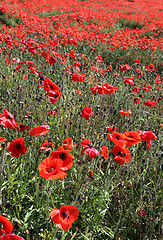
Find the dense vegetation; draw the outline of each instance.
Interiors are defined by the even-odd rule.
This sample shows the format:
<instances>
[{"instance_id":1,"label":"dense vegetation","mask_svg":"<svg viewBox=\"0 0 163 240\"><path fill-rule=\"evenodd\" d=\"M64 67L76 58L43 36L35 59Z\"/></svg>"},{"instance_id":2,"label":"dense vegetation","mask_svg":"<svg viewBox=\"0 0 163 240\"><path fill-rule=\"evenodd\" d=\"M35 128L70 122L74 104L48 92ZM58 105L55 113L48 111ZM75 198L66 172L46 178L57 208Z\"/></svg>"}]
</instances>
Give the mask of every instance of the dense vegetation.
<instances>
[{"instance_id":1,"label":"dense vegetation","mask_svg":"<svg viewBox=\"0 0 163 240\"><path fill-rule=\"evenodd\" d=\"M0 4L0 152L0 240L2 226L5 235L12 233L28 240L81 239L116 239L120 240L155 239L161 239L161 204L162 200L161 181L162 167L161 163L162 153L161 145L162 135L162 99L163 63L162 59L163 41L162 16L163 6L162 1L116 0L87 1L15 0L2 0ZM4 218L11 221L10 228L5 230Z\"/></svg>"}]
</instances>

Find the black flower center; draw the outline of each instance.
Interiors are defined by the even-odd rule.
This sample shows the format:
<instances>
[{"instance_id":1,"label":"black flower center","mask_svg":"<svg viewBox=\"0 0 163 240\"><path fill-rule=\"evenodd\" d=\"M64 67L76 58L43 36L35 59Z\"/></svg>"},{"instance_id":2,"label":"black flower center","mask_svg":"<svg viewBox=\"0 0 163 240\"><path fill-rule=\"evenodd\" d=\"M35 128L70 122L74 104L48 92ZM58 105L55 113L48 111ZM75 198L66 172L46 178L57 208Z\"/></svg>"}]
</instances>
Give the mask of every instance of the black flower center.
<instances>
[{"instance_id":1,"label":"black flower center","mask_svg":"<svg viewBox=\"0 0 163 240\"><path fill-rule=\"evenodd\" d=\"M127 137L134 139L134 137L130 135Z\"/></svg>"},{"instance_id":2,"label":"black flower center","mask_svg":"<svg viewBox=\"0 0 163 240\"><path fill-rule=\"evenodd\" d=\"M66 217L68 220L69 216L69 215L67 211L62 213L61 214L64 220Z\"/></svg>"},{"instance_id":3,"label":"black flower center","mask_svg":"<svg viewBox=\"0 0 163 240\"><path fill-rule=\"evenodd\" d=\"M59 154L60 159L65 160L66 158L66 153L63 152Z\"/></svg>"},{"instance_id":4,"label":"black flower center","mask_svg":"<svg viewBox=\"0 0 163 240\"><path fill-rule=\"evenodd\" d=\"M54 99L58 98L58 95L56 94L54 95L53 96Z\"/></svg>"},{"instance_id":5,"label":"black flower center","mask_svg":"<svg viewBox=\"0 0 163 240\"><path fill-rule=\"evenodd\" d=\"M21 144L19 143L15 146L19 149L21 148Z\"/></svg>"},{"instance_id":6,"label":"black flower center","mask_svg":"<svg viewBox=\"0 0 163 240\"><path fill-rule=\"evenodd\" d=\"M117 153L117 155L123 157L124 155L122 151L121 151Z\"/></svg>"},{"instance_id":7,"label":"black flower center","mask_svg":"<svg viewBox=\"0 0 163 240\"><path fill-rule=\"evenodd\" d=\"M116 139L119 140L120 140L120 136L116 136Z\"/></svg>"}]
</instances>

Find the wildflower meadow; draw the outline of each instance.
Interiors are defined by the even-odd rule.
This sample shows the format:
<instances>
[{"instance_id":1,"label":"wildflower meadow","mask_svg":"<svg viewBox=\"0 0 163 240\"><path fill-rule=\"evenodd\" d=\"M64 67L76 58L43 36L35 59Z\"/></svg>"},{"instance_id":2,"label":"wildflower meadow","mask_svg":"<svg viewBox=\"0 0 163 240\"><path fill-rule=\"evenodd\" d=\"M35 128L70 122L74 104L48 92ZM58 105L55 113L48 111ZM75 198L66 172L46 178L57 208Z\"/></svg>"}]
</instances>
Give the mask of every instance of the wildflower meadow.
<instances>
[{"instance_id":1,"label":"wildflower meadow","mask_svg":"<svg viewBox=\"0 0 163 240\"><path fill-rule=\"evenodd\" d=\"M163 107L162 103L163 61L163 2L159 0L111 0L54 0L0 0L0 240L136 240L161 240L163 235L162 228L162 159L163 155L162 148Z\"/></svg>"}]
</instances>

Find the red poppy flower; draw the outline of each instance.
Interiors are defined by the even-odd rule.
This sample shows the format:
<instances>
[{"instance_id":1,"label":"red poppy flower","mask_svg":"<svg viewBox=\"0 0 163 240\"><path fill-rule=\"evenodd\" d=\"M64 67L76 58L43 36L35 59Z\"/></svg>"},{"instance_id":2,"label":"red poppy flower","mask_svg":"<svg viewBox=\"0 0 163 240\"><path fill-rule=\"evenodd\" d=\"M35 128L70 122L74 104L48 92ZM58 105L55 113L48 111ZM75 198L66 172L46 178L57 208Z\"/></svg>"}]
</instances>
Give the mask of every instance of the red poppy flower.
<instances>
[{"instance_id":1,"label":"red poppy flower","mask_svg":"<svg viewBox=\"0 0 163 240\"><path fill-rule=\"evenodd\" d=\"M141 208L137 210L137 214L141 217L145 217L146 215L146 210L142 208Z\"/></svg>"},{"instance_id":2,"label":"red poppy flower","mask_svg":"<svg viewBox=\"0 0 163 240\"><path fill-rule=\"evenodd\" d=\"M47 125L40 125L42 126L38 126L34 128L27 132L29 133L29 134L33 136L33 135L38 136L47 134L50 129L51 128Z\"/></svg>"},{"instance_id":3,"label":"red poppy flower","mask_svg":"<svg viewBox=\"0 0 163 240\"><path fill-rule=\"evenodd\" d=\"M131 67L127 64L125 65L120 65L120 70L122 71L131 70L133 68Z\"/></svg>"},{"instance_id":4,"label":"red poppy flower","mask_svg":"<svg viewBox=\"0 0 163 240\"><path fill-rule=\"evenodd\" d=\"M138 133L140 135L141 139L143 142L147 142L147 144L151 146L151 140L155 140L157 138L154 133L150 130L151 131L143 131L139 130Z\"/></svg>"},{"instance_id":5,"label":"red poppy flower","mask_svg":"<svg viewBox=\"0 0 163 240\"><path fill-rule=\"evenodd\" d=\"M93 113L92 109L90 107L86 106L87 107L84 107L81 113L81 117L83 117L87 120L90 120L90 115L94 114Z\"/></svg>"},{"instance_id":6,"label":"red poppy flower","mask_svg":"<svg viewBox=\"0 0 163 240\"><path fill-rule=\"evenodd\" d=\"M148 101L145 102L144 105L151 107L158 104L156 103L158 102L148 100Z\"/></svg>"},{"instance_id":7,"label":"red poppy flower","mask_svg":"<svg viewBox=\"0 0 163 240\"><path fill-rule=\"evenodd\" d=\"M62 163L61 168L62 172L63 171L70 169L72 167L73 163L72 159L74 159L73 155L66 150L61 146L54 152L52 152L50 157L52 158L56 158L60 159L61 163Z\"/></svg>"},{"instance_id":8,"label":"red poppy flower","mask_svg":"<svg viewBox=\"0 0 163 240\"><path fill-rule=\"evenodd\" d=\"M153 64L148 65L150 66L145 66L145 68L147 71L151 71L152 72L156 70L158 68L155 68Z\"/></svg>"},{"instance_id":9,"label":"red poppy flower","mask_svg":"<svg viewBox=\"0 0 163 240\"><path fill-rule=\"evenodd\" d=\"M18 133L20 129L21 132L23 132L30 127L27 126L22 124L19 124L18 129Z\"/></svg>"},{"instance_id":10,"label":"red poppy flower","mask_svg":"<svg viewBox=\"0 0 163 240\"><path fill-rule=\"evenodd\" d=\"M51 212L51 218L54 223L60 228L66 231L68 231L71 227L73 222L74 223L78 217L79 213L79 211L76 206L66 205L64 207L63 205L60 209L54 208Z\"/></svg>"},{"instance_id":11,"label":"red poppy flower","mask_svg":"<svg viewBox=\"0 0 163 240\"><path fill-rule=\"evenodd\" d=\"M67 138L63 140L63 148L66 149L71 149L76 147L77 145L75 142L74 144L72 138Z\"/></svg>"},{"instance_id":12,"label":"red poppy flower","mask_svg":"<svg viewBox=\"0 0 163 240\"><path fill-rule=\"evenodd\" d=\"M135 59L135 62L139 64L140 64L140 60L139 59Z\"/></svg>"},{"instance_id":13,"label":"red poppy flower","mask_svg":"<svg viewBox=\"0 0 163 240\"><path fill-rule=\"evenodd\" d=\"M139 79L140 78L143 76L143 72L139 71L141 70L137 68L135 69L136 71L136 75Z\"/></svg>"},{"instance_id":14,"label":"red poppy flower","mask_svg":"<svg viewBox=\"0 0 163 240\"><path fill-rule=\"evenodd\" d=\"M113 131L112 134L108 134L108 139L114 143L116 145L121 146L119 147L124 147L126 144L126 139L125 141L126 137L123 133L118 133L120 132Z\"/></svg>"},{"instance_id":15,"label":"red poppy flower","mask_svg":"<svg viewBox=\"0 0 163 240\"><path fill-rule=\"evenodd\" d=\"M104 89L105 94L108 94L115 93L115 89L116 91L117 87L115 87L109 84L110 83L106 83L102 85Z\"/></svg>"},{"instance_id":16,"label":"red poppy flower","mask_svg":"<svg viewBox=\"0 0 163 240\"><path fill-rule=\"evenodd\" d=\"M12 156L17 158L21 156L19 155L24 155L27 151L27 149L25 145L24 139L23 137L21 138L15 139L12 143L10 142L7 143L7 148L9 152L11 155Z\"/></svg>"},{"instance_id":17,"label":"red poppy flower","mask_svg":"<svg viewBox=\"0 0 163 240\"><path fill-rule=\"evenodd\" d=\"M94 148L91 146L92 142L88 140L82 140L80 144L85 147L81 150L81 152L83 155L86 154L90 157L88 158L96 158L94 157L99 156L99 152Z\"/></svg>"},{"instance_id":18,"label":"red poppy flower","mask_svg":"<svg viewBox=\"0 0 163 240\"><path fill-rule=\"evenodd\" d=\"M98 85L94 87L89 88L91 89L93 94L96 94L97 93L101 95L106 94L107 94L115 93L115 89L116 91L117 87L112 86L108 83L106 83L102 85Z\"/></svg>"},{"instance_id":19,"label":"red poppy flower","mask_svg":"<svg viewBox=\"0 0 163 240\"><path fill-rule=\"evenodd\" d=\"M16 123L13 116L13 115L5 109L4 110L2 114L0 114L0 125L4 126L5 127L9 127L7 128L14 129L12 128L16 129L18 125L17 121Z\"/></svg>"},{"instance_id":20,"label":"red poppy flower","mask_svg":"<svg viewBox=\"0 0 163 240\"><path fill-rule=\"evenodd\" d=\"M135 87L130 91L133 93L137 93L141 90L140 89L139 87Z\"/></svg>"},{"instance_id":21,"label":"red poppy flower","mask_svg":"<svg viewBox=\"0 0 163 240\"><path fill-rule=\"evenodd\" d=\"M0 142L8 140L4 137L0 137Z\"/></svg>"},{"instance_id":22,"label":"red poppy flower","mask_svg":"<svg viewBox=\"0 0 163 240\"><path fill-rule=\"evenodd\" d=\"M32 114L33 115L35 114L32 112L27 113L24 117L23 115L23 120L26 118L32 118Z\"/></svg>"},{"instance_id":23,"label":"red poppy flower","mask_svg":"<svg viewBox=\"0 0 163 240\"><path fill-rule=\"evenodd\" d=\"M131 162L130 153L129 149L120 147L118 146L114 146L116 147L113 147L112 151L115 156L113 159L113 161L116 161L119 165L123 165L124 163L128 163L130 160Z\"/></svg>"},{"instance_id":24,"label":"red poppy flower","mask_svg":"<svg viewBox=\"0 0 163 240\"><path fill-rule=\"evenodd\" d=\"M80 144L82 145L80 146L86 147L90 147L92 143L90 140L82 140Z\"/></svg>"},{"instance_id":25,"label":"red poppy flower","mask_svg":"<svg viewBox=\"0 0 163 240\"><path fill-rule=\"evenodd\" d=\"M50 56L48 62L52 65L53 65L58 61L52 56Z\"/></svg>"},{"instance_id":26,"label":"red poppy flower","mask_svg":"<svg viewBox=\"0 0 163 240\"><path fill-rule=\"evenodd\" d=\"M128 115L132 113L130 110L121 110L118 112L122 115Z\"/></svg>"},{"instance_id":27,"label":"red poppy flower","mask_svg":"<svg viewBox=\"0 0 163 240\"><path fill-rule=\"evenodd\" d=\"M94 170L90 171L88 177L90 178L94 175L93 171Z\"/></svg>"},{"instance_id":28,"label":"red poppy flower","mask_svg":"<svg viewBox=\"0 0 163 240\"><path fill-rule=\"evenodd\" d=\"M44 143L43 144L42 143L39 149L42 150L43 153L44 151L52 151L52 149L54 147L56 146L52 142L48 142L48 140L44 141ZM52 147L52 148L51 148Z\"/></svg>"},{"instance_id":29,"label":"red poppy flower","mask_svg":"<svg viewBox=\"0 0 163 240\"><path fill-rule=\"evenodd\" d=\"M97 93L102 95L105 94L105 90L103 86L104 85L99 85L89 88L91 89L93 94L96 94Z\"/></svg>"},{"instance_id":30,"label":"red poppy flower","mask_svg":"<svg viewBox=\"0 0 163 240\"><path fill-rule=\"evenodd\" d=\"M95 60L98 62L103 62L104 61L101 55L100 55L98 56L97 56Z\"/></svg>"},{"instance_id":31,"label":"red poppy flower","mask_svg":"<svg viewBox=\"0 0 163 240\"><path fill-rule=\"evenodd\" d=\"M48 115L49 117L49 115L54 116L55 116L56 112L57 111L53 110L49 112Z\"/></svg>"},{"instance_id":32,"label":"red poppy flower","mask_svg":"<svg viewBox=\"0 0 163 240\"><path fill-rule=\"evenodd\" d=\"M146 92L148 91L152 91L152 87L150 86L145 86L147 87L143 87L142 90Z\"/></svg>"},{"instance_id":33,"label":"red poppy flower","mask_svg":"<svg viewBox=\"0 0 163 240\"><path fill-rule=\"evenodd\" d=\"M125 83L132 85L134 85L133 79L135 78L133 77L123 77L124 81L124 84L127 84Z\"/></svg>"},{"instance_id":34,"label":"red poppy flower","mask_svg":"<svg viewBox=\"0 0 163 240\"><path fill-rule=\"evenodd\" d=\"M139 132L133 131L128 131L130 132L125 132L124 134L126 137L125 141L126 139L126 147L129 147L133 145L138 144L141 140L141 138L139 134L137 133Z\"/></svg>"},{"instance_id":35,"label":"red poppy flower","mask_svg":"<svg viewBox=\"0 0 163 240\"><path fill-rule=\"evenodd\" d=\"M4 217L5 216L0 215L0 237L1 236L4 234L11 234L13 229L13 225L12 225L11 221ZM4 228L1 229L2 226Z\"/></svg>"},{"instance_id":36,"label":"red poppy flower","mask_svg":"<svg viewBox=\"0 0 163 240\"><path fill-rule=\"evenodd\" d=\"M8 234L0 236L0 240L23 240L25 239L21 237L13 234Z\"/></svg>"},{"instance_id":37,"label":"red poppy flower","mask_svg":"<svg viewBox=\"0 0 163 240\"><path fill-rule=\"evenodd\" d=\"M55 158L51 156L46 158L40 163L39 168L39 173L41 177L46 179L49 180L53 180L58 178L61 179L67 176L67 174L65 172L61 171L62 164L63 164L61 160L59 158Z\"/></svg>"},{"instance_id":38,"label":"red poppy flower","mask_svg":"<svg viewBox=\"0 0 163 240\"><path fill-rule=\"evenodd\" d=\"M107 147L106 146L102 146L100 150L101 150L101 156L103 156L105 160L107 160L109 156L109 151Z\"/></svg>"},{"instance_id":39,"label":"red poppy flower","mask_svg":"<svg viewBox=\"0 0 163 240\"><path fill-rule=\"evenodd\" d=\"M47 91L59 91L60 89L55 83L48 78L45 79L43 85L44 83L44 89Z\"/></svg>"},{"instance_id":40,"label":"red poppy flower","mask_svg":"<svg viewBox=\"0 0 163 240\"><path fill-rule=\"evenodd\" d=\"M73 73L72 76L72 81L77 81L81 82L85 81L86 77L85 74L77 74Z\"/></svg>"},{"instance_id":41,"label":"red poppy flower","mask_svg":"<svg viewBox=\"0 0 163 240\"><path fill-rule=\"evenodd\" d=\"M108 133L110 131L116 131L117 129L117 127L113 126L109 126L107 129Z\"/></svg>"},{"instance_id":42,"label":"red poppy flower","mask_svg":"<svg viewBox=\"0 0 163 240\"><path fill-rule=\"evenodd\" d=\"M134 101L135 104L139 104L140 102L140 98L136 97L135 96Z\"/></svg>"},{"instance_id":43,"label":"red poppy flower","mask_svg":"<svg viewBox=\"0 0 163 240\"><path fill-rule=\"evenodd\" d=\"M47 92L47 96L50 100L52 103L52 104L56 104L54 103L58 100L59 96L63 96L62 95L59 91L55 90L57 91L49 91Z\"/></svg>"},{"instance_id":44,"label":"red poppy flower","mask_svg":"<svg viewBox=\"0 0 163 240\"><path fill-rule=\"evenodd\" d=\"M84 152L84 154L88 155L90 159L91 158L96 158L94 157L99 156L99 152L94 148L92 147L88 147ZM84 150L84 149L83 148L83 150Z\"/></svg>"}]
</instances>

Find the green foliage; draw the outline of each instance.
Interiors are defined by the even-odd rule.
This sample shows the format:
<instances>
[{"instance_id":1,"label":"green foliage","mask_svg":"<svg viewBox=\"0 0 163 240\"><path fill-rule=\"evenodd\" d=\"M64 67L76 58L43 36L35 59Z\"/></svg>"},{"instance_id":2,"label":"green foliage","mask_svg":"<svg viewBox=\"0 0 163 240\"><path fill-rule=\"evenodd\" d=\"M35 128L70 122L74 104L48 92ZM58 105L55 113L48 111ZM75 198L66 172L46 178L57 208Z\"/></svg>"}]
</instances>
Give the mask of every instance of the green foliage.
<instances>
[{"instance_id":1,"label":"green foliage","mask_svg":"<svg viewBox=\"0 0 163 240\"><path fill-rule=\"evenodd\" d=\"M8 13L7 15L3 12L0 10L0 27L1 29L4 23L7 27L8 26L14 27L18 24L22 24L24 22L18 17L11 17Z\"/></svg>"},{"instance_id":2,"label":"green foliage","mask_svg":"<svg viewBox=\"0 0 163 240\"><path fill-rule=\"evenodd\" d=\"M119 28L123 28L125 30L127 29L125 28L138 29L136 28L140 29L145 26L143 24L143 23L136 22L135 20L130 21L132 20L127 20L123 18L121 18L117 20L117 25Z\"/></svg>"},{"instance_id":3,"label":"green foliage","mask_svg":"<svg viewBox=\"0 0 163 240\"><path fill-rule=\"evenodd\" d=\"M108 239L134 240L139 239L159 239L161 226L161 163L162 152L161 145L161 118L162 108L160 104L152 108L147 107L143 104L145 100L153 98L159 99L162 91L158 91L158 86L155 82L155 73L145 71L145 67L152 63L157 69L157 73L162 73L161 55L159 50L153 51L149 49L143 50L139 48L123 49L118 48L113 51L108 51L109 44L99 45L80 43L77 47L67 44L57 51L62 55L67 54L67 62L63 64L60 60L52 67L41 55L36 56L26 51L19 51L14 47L11 52L10 59L16 58L22 61L33 61L42 75L50 79L61 88L62 97L53 105L47 97L44 88L38 88L37 80L40 81L39 75L33 74L26 64L22 64L20 70L15 70L18 63L11 62L8 66L4 59L8 58L8 52L4 50L0 56L0 115L6 109L13 114L17 122L28 125L29 129L22 133L0 126L0 136L6 137L8 143L19 137L24 137L28 152L19 158L14 158L8 153L6 144L0 148L0 155L5 165L0 170L2 174L0 190L0 197L3 207L1 213L5 213L7 218L13 221L14 217L19 220L20 228L13 232L28 240L81 239L95 239L99 240ZM40 177L38 167L41 161L51 154L47 152L42 152L38 149L44 141L51 137L56 149L62 145L62 140L70 136L78 146L70 151L74 157L72 168L67 171L67 178L49 181ZM127 164L121 166L113 162L112 149L114 145L107 137L107 128L110 124L118 127L118 132L145 130L152 130L157 137L147 151L140 143L130 148L132 160ZM51 210L68 204L75 205L80 211L79 217L67 233L56 227L50 218ZM80 141L88 138L99 151L102 146L106 145L109 150L109 158L106 162L101 156L91 160L87 155L82 155ZM73 82L70 76L64 70L75 63L68 55L69 51L74 49L78 60L81 64L80 69L82 73L86 73L86 82ZM143 95L140 105L133 104L132 86L123 84L123 76L135 76L137 66L144 74L142 78L135 77L134 83L141 88L139 95ZM117 87L116 93L109 95L93 95L90 89L91 86L107 82ZM37 137L29 135L28 130L42 123L50 125L50 130L47 135ZM142 28L143 24L119 19L119 28ZM90 106L93 110L94 114L89 121L81 118L80 114L84 106ZM18 18L9 19L2 13L2 23L10 26L21 23ZM92 69L93 66L104 69L108 68L107 60L113 71L101 73ZM120 65L126 63L133 67L126 73L120 71ZM132 109L132 114L128 116L121 116L118 111L122 109ZM136 211L142 207L147 211L145 216L141 217ZM146 84L152 86L152 91L143 92L142 88ZM100 54L104 60L101 64L94 59ZM31 118L22 118L29 112L35 113ZM56 116L49 116L48 111L56 110ZM55 14L49 12L42 14L47 17ZM141 66L135 63L135 59L141 60ZM89 179L89 172L93 170L94 175ZM11 206L7 209L6 202L10 201ZM81 90L81 95L77 94L75 90ZM3 47L7 47L5 42L2 42ZM96 52L91 51L94 46ZM120 76L115 76L116 71ZM24 79L27 74L28 79Z\"/></svg>"}]
</instances>

